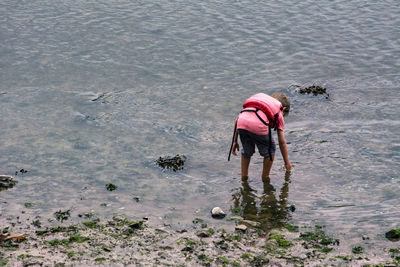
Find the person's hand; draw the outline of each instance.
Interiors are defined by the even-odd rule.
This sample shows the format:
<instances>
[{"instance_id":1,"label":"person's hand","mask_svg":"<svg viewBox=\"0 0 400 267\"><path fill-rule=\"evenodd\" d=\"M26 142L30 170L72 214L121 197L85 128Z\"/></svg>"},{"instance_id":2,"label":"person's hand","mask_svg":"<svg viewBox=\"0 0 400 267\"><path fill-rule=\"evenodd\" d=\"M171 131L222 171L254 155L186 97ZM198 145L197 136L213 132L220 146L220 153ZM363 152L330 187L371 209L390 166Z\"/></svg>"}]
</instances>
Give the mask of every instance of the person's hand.
<instances>
[{"instance_id":1,"label":"person's hand","mask_svg":"<svg viewBox=\"0 0 400 267\"><path fill-rule=\"evenodd\" d=\"M290 162L286 163L288 164L285 164L286 171L290 171L292 168L292 166Z\"/></svg>"},{"instance_id":2,"label":"person's hand","mask_svg":"<svg viewBox=\"0 0 400 267\"><path fill-rule=\"evenodd\" d=\"M239 151L239 144L235 142L234 141L232 148L232 154L236 156L237 156L237 152L235 151Z\"/></svg>"}]
</instances>

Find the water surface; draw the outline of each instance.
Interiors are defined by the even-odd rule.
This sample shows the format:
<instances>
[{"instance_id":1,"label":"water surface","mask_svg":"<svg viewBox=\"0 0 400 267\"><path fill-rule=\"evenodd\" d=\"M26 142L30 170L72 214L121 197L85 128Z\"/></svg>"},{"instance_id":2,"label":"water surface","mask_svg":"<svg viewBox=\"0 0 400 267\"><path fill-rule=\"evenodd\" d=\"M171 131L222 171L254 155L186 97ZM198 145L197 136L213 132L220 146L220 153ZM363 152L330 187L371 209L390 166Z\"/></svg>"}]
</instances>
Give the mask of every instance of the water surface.
<instances>
[{"instance_id":1,"label":"water surface","mask_svg":"<svg viewBox=\"0 0 400 267\"><path fill-rule=\"evenodd\" d=\"M75 220L78 213L93 211L107 217L117 212L132 217L149 216L151 222L190 225L194 217L209 219L209 209L218 205L229 213L243 197L242 191L250 204L248 214L256 215L268 205L274 207L257 218L266 218L275 211L277 221L284 223L326 225L328 231L338 233L350 243L358 243L362 234L374 237L380 246L388 246L382 235L388 228L399 227L400 145L398 134L400 130L400 82L399 78L400 60L400 2L395 0L370 3L363 1L279 1L270 3L261 1L158 1L151 3L144 1L4 1L0 6L1 63L0 68L0 173L12 175L23 168L29 173L16 175L19 182L13 189L1 192L1 220L25 210L30 214L53 217L54 211L70 209ZM240 180L240 161L238 157L226 162L234 120L247 96L260 92L271 94L280 90L290 97L292 104L291 113L286 122L286 137L294 171L286 181L282 158L278 155L272 170L270 184L261 183L262 160L257 154L252 160L249 183L243 185ZM154 164L159 156L182 154L188 157L184 170L179 172L163 171ZM295 85L314 84L326 86L330 98L299 95ZM280 204L284 207L296 206L295 212L276 212ZM110 192L105 189L105 183L116 183L118 190ZM29 209L24 208L26 201L36 205ZM274 203L264 204L267 197ZM226 221L217 221L224 226Z\"/></svg>"}]
</instances>

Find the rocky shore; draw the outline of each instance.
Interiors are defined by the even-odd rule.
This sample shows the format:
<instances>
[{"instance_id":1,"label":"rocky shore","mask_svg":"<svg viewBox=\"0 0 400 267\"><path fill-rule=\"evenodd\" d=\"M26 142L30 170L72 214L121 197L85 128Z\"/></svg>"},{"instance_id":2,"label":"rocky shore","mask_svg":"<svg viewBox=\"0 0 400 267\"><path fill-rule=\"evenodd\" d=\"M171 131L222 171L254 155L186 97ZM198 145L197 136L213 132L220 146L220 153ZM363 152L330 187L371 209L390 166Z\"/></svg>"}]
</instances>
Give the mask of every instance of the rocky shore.
<instances>
[{"instance_id":1,"label":"rocky shore","mask_svg":"<svg viewBox=\"0 0 400 267\"><path fill-rule=\"evenodd\" d=\"M0 216L2 224L0 239L0 266L193 266L400 266L400 249L397 243L393 242L393 248L387 250L383 249L374 255L367 255L362 246L354 247L345 253L340 252L341 241L326 234L323 227L317 226L312 227L287 225L279 229L275 229L266 233L257 228L254 222L244 220L238 216L232 216L225 219L233 225L234 230L227 230L213 226L213 219L205 221L199 218L193 218L193 227L177 231L170 225L150 226L146 218L134 220L121 216L115 216L107 220L99 218L92 213L80 215L82 221L75 224L68 224L66 219L70 213L59 211L59 219L56 226L42 226L42 221L31 219L27 216Z\"/></svg>"}]
</instances>

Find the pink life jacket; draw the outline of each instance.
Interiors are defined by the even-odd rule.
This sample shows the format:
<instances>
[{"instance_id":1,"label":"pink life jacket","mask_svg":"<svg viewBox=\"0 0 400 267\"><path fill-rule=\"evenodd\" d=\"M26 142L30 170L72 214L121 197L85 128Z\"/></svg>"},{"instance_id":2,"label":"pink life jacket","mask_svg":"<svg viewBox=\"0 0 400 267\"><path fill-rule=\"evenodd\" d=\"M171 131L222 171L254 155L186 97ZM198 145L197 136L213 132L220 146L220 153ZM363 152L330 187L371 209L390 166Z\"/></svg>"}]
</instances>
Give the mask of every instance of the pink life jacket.
<instances>
[{"instance_id":1,"label":"pink life jacket","mask_svg":"<svg viewBox=\"0 0 400 267\"><path fill-rule=\"evenodd\" d=\"M283 108L282 104L276 99L266 94L262 93L259 93L252 96L245 101L243 105L243 109L249 108L252 107L261 110L267 117L270 123L267 124L259 117L262 122L270 127L275 128L275 131L277 126L276 121L279 114L279 113Z\"/></svg>"}]
</instances>

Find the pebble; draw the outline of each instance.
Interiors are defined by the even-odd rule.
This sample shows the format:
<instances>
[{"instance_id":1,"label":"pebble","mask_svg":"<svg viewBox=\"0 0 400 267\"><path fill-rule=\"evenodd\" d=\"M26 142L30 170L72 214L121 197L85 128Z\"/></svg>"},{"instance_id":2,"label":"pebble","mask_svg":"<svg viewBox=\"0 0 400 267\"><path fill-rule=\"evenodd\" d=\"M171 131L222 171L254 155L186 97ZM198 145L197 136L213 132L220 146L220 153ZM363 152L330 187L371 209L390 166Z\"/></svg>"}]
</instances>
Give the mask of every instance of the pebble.
<instances>
[{"instance_id":1,"label":"pebble","mask_svg":"<svg viewBox=\"0 0 400 267\"><path fill-rule=\"evenodd\" d=\"M243 220L242 223L247 224L251 226L256 227L260 226L260 223L258 222L256 222L248 220Z\"/></svg>"},{"instance_id":2,"label":"pebble","mask_svg":"<svg viewBox=\"0 0 400 267\"><path fill-rule=\"evenodd\" d=\"M243 219L243 217L239 216L232 216L231 215L230 220L237 221L242 221Z\"/></svg>"},{"instance_id":3,"label":"pebble","mask_svg":"<svg viewBox=\"0 0 400 267\"><path fill-rule=\"evenodd\" d=\"M235 230L243 231L243 232L247 230L248 228L246 225L242 224L238 225L235 227Z\"/></svg>"},{"instance_id":4,"label":"pebble","mask_svg":"<svg viewBox=\"0 0 400 267\"><path fill-rule=\"evenodd\" d=\"M223 210L219 207L214 207L211 211L212 217L215 218L221 219L225 217L226 215Z\"/></svg>"}]
</instances>

